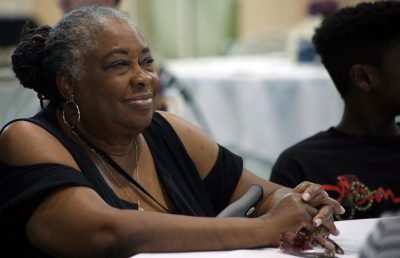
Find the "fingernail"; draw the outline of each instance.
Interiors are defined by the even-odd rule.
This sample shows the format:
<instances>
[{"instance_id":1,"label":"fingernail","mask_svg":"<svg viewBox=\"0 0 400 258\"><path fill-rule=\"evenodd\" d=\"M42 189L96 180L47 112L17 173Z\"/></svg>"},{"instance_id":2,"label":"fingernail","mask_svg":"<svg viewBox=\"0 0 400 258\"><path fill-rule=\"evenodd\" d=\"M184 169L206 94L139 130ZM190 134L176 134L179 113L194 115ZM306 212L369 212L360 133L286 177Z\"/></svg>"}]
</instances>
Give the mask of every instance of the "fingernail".
<instances>
[{"instance_id":1,"label":"fingernail","mask_svg":"<svg viewBox=\"0 0 400 258\"><path fill-rule=\"evenodd\" d=\"M344 214L345 213L345 209L341 206L340 207L340 214Z\"/></svg>"},{"instance_id":2,"label":"fingernail","mask_svg":"<svg viewBox=\"0 0 400 258\"><path fill-rule=\"evenodd\" d=\"M335 249L335 247L333 243L328 240L326 240L325 243L325 247L329 249L330 250L334 251Z\"/></svg>"},{"instance_id":3,"label":"fingernail","mask_svg":"<svg viewBox=\"0 0 400 258\"><path fill-rule=\"evenodd\" d=\"M302 198L304 201L308 201L310 198L310 194L307 192L306 192L302 194Z\"/></svg>"},{"instance_id":4,"label":"fingernail","mask_svg":"<svg viewBox=\"0 0 400 258\"><path fill-rule=\"evenodd\" d=\"M315 218L315 223L316 227L320 226L322 223L322 219L321 218L317 218L316 220Z\"/></svg>"}]
</instances>

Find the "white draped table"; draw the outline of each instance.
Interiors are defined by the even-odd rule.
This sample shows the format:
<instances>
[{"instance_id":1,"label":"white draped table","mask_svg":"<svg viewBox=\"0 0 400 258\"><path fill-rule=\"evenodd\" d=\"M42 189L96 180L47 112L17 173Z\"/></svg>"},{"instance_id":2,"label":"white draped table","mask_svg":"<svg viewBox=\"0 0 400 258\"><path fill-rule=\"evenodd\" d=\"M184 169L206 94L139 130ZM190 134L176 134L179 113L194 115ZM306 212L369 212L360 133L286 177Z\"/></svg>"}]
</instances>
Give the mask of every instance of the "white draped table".
<instances>
[{"instance_id":1,"label":"white draped table","mask_svg":"<svg viewBox=\"0 0 400 258\"><path fill-rule=\"evenodd\" d=\"M364 219L362 220L341 221L336 223L341 233L339 236L331 237L344 249L345 255L336 255L340 258L354 258L358 257L359 250L365 241L370 232L372 231L379 219ZM139 254L134 256L136 258L202 258L206 257L221 258L274 258L297 257L283 253L277 248L264 248L262 249L240 250L224 251L202 252L192 252L170 253Z\"/></svg>"},{"instance_id":2,"label":"white draped table","mask_svg":"<svg viewBox=\"0 0 400 258\"><path fill-rule=\"evenodd\" d=\"M249 57L227 57L172 60L165 63L164 68L169 74L175 77L168 90L172 92L176 89L182 88L193 97L193 102L185 102L181 100L179 105L172 105L172 111L176 110L178 114L201 127L205 127L192 111L193 103L197 104L199 112L204 118L214 139L221 144L235 151L242 156L260 160L270 165L274 162L281 151L300 140L339 122L343 108L342 101L325 69L320 64L298 64L281 57L269 56L253 56ZM265 170L262 176L267 177Z\"/></svg>"},{"instance_id":3,"label":"white draped table","mask_svg":"<svg viewBox=\"0 0 400 258\"><path fill-rule=\"evenodd\" d=\"M19 84L18 80L14 76L13 72L11 71L11 67L0 67L0 128L4 125L11 120L18 118L29 117L33 115L40 110L40 103L36 93L32 90L23 88L23 86Z\"/></svg>"}]
</instances>

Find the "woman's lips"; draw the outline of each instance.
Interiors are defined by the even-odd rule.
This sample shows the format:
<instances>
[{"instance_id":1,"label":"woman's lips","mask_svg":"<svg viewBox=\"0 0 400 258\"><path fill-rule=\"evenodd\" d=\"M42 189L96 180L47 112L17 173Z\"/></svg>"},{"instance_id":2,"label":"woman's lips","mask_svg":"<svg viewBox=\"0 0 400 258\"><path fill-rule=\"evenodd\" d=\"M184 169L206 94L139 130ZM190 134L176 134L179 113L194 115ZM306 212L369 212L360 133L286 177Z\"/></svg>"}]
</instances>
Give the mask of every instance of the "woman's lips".
<instances>
[{"instance_id":1,"label":"woman's lips","mask_svg":"<svg viewBox=\"0 0 400 258\"><path fill-rule=\"evenodd\" d=\"M148 109L152 107L153 103L153 94L149 94L147 95L138 96L131 98L127 99L128 104L131 105L135 106L135 108L144 109Z\"/></svg>"}]
</instances>

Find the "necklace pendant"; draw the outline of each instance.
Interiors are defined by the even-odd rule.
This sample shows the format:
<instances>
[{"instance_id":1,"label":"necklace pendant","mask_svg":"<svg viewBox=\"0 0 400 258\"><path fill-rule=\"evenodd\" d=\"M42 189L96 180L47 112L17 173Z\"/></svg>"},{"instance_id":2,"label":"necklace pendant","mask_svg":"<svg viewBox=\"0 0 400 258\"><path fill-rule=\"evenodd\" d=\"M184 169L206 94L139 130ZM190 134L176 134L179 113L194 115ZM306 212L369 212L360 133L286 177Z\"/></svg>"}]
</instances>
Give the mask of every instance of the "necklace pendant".
<instances>
[{"instance_id":1,"label":"necklace pendant","mask_svg":"<svg viewBox=\"0 0 400 258\"><path fill-rule=\"evenodd\" d=\"M144 210L141 205L141 203L139 199L138 199L137 203L138 209L138 211L143 212Z\"/></svg>"}]
</instances>

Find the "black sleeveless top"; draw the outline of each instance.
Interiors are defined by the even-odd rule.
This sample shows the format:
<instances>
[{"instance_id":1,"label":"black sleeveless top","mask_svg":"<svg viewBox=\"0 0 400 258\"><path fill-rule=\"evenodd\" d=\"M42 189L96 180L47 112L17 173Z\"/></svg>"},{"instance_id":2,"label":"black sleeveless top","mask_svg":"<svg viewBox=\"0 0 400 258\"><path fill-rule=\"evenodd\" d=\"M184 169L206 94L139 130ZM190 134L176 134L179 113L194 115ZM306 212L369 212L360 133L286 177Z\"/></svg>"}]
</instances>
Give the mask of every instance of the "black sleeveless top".
<instances>
[{"instance_id":1,"label":"black sleeveless top","mask_svg":"<svg viewBox=\"0 0 400 258\"><path fill-rule=\"evenodd\" d=\"M11 166L0 162L0 242L2 253L10 253L17 257L47 257L43 253L32 247L25 234L26 223L36 208L48 194L58 188L68 186L85 186L94 189L106 203L116 208L123 209L137 209L137 205L118 198L102 177L96 166L85 151L64 133L56 121L54 109L51 105L30 119L20 119L30 121L44 128L57 138L71 154L81 169L81 172L66 166L54 164L41 164L25 166ZM171 125L159 114L155 111L151 124L143 133L152 154L158 175L175 209L172 213L195 216L215 216L226 206L235 189L243 168L242 159L219 145L219 155L216 163L207 177L202 181L192 160Z\"/></svg>"}]
</instances>

